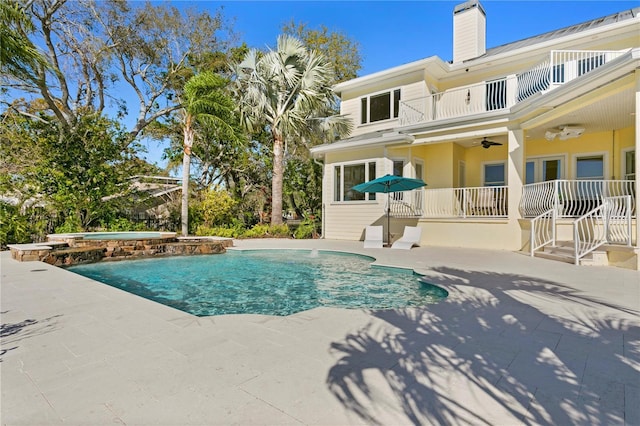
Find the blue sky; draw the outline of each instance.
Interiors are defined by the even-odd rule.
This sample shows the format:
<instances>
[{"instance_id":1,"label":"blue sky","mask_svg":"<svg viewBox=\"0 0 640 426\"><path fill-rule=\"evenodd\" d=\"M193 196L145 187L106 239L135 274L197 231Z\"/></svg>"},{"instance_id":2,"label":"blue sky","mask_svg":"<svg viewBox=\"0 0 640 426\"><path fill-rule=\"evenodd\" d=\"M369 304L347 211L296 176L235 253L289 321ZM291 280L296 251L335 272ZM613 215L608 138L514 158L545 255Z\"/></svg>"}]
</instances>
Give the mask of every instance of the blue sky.
<instances>
[{"instance_id":1,"label":"blue sky","mask_svg":"<svg viewBox=\"0 0 640 426\"><path fill-rule=\"evenodd\" d=\"M213 12L222 6L224 17L234 20L233 28L250 47L262 48L274 45L284 23L293 19L296 23L304 23L312 29L324 25L332 31L341 32L359 44L363 62L359 75L365 75L435 55L446 61L452 59L452 42L453 8L464 1L213 1L171 1L177 7L192 7ZM489 1L481 1L487 15L487 48L493 47L639 6L639 1ZM160 162L161 149L151 142L148 146L149 151L148 160Z\"/></svg>"}]
</instances>

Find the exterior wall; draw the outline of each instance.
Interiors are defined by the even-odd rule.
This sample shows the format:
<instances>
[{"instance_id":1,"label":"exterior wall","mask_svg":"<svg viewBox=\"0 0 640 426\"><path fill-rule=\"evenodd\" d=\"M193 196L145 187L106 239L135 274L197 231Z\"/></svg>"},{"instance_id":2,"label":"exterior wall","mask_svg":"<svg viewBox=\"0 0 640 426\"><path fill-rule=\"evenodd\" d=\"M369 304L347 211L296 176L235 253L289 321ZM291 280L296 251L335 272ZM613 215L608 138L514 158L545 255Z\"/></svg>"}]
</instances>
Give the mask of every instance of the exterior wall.
<instances>
[{"instance_id":1,"label":"exterior wall","mask_svg":"<svg viewBox=\"0 0 640 426\"><path fill-rule=\"evenodd\" d=\"M401 100L407 100L423 98L429 93L424 80L414 81L415 77L408 79L395 81L394 85L379 86L364 92L354 92L349 94L349 96L342 99L340 111L342 115L346 115L350 117L354 125L351 137L358 135L382 130L395 128L399 126L399 122L397 118L370 123L361 124L361 97L373 94L401 88Z\"/></svg>"},{"instance_id":2,"label":"exterior wall","mask_svg":"<svg viewBox=\"0 0 640 426\"><path fill-rule=\"evenodd\" d=\"M363 240L365 225L383 225L385 198L379 194L374 201L366 200L361 201L339 202L334 201L334 166L348 162L355 162L376 161L376 173L378 177L383 175L386 165L384 159L384 148L370 149L326 154L325 162L323 184L324 223L323 234L325 238L343 240Z\"/></svg>"},{"instance_id":3,"label":"exterior wall","mask_svg":"<svg viewBox=\"0 0 640 426\"><path fill-rule=\"evenodd\" d=\"M525 146L525 161L529 158L552 156L564 156L564 179L575 179L576 172L575 167L575 159L577 155L600 154L605 154L606 174L605 179L624 179L622 168L622 157L624 150L635 146L634 133L634 128L625 128L625 129L586 134L574 139L546 141L546 139L528 140Z\"/></svg>"},{"instance_id":4,"label":"exterior wall","mask_svg":"<svg viewBox=\"0 0 640 426\"><path fill-rule=\"evenodd\" d=\"M522 246L521 230L518 223L505 220L489 220L485 221L477 220L423 220L418 223L423 227L422 238L422 244L427 245L453 247L459 247L506 250L520 250Z\"/></svg>"},{"instance_id":5,"label":"exterior wall","mask_svg":"<svg viewBox=\"0 0 640 426\"><path fill-rule=\"evenodd\" d=\"M500 146L493 146L489 149L485 149L481 146L475 146L465 149L466 177L466 187L478 187L483 186L483 164L490 162L508 162L508 149L506 143Z\"/></svg>"}]
</instances>

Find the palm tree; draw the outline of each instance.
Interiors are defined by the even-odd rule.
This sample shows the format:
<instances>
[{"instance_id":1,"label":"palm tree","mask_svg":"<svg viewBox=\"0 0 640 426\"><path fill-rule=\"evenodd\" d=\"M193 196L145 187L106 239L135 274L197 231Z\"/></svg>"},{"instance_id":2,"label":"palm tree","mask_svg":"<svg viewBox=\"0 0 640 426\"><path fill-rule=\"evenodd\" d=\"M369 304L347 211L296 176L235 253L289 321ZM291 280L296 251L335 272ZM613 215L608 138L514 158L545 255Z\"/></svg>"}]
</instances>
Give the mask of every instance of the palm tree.
<instances>
[{"instance_id":1,"label":"palm tree","mask_svg":"<svg viewBox=\"0 0 640 426\"><path fill-rule=\"evenodd\" d=\"M230 138L236 138L233 126L233 112L235 107L231 98L221 90L228 84L226 80L218 75L210 72L205 72L194 76L187 81L184 88L183 103L183 121L182 125L183 137L183 173L182 180L181 231L183 236L188 235L188 204L190 168L192 149L195 140L197 125L213 127L221 135Z\"/></svg>"},{"instance_id":2,"label":"palm tree","mask_svg":"<svg viewBox=\"0 0 640 426\"><path fill-rule=\"evenodd\" d=\"M327 111L336 98L331 88L334 78L331 64L320 54L314 51L309 51L300 40L289 35L280 35L277 41L277 48L262 54L254 49L248 52L242 62L233 65L236 85L236 91L242 123L250 132L262 126L271 134L273 146L272 207L271 224L282 224L282 194L286 143L299 142L312 132L319 129L330 134L331 140L350 131L352 122L345 117L337 115L327 116Z\"/></svg>"}]
</instances>

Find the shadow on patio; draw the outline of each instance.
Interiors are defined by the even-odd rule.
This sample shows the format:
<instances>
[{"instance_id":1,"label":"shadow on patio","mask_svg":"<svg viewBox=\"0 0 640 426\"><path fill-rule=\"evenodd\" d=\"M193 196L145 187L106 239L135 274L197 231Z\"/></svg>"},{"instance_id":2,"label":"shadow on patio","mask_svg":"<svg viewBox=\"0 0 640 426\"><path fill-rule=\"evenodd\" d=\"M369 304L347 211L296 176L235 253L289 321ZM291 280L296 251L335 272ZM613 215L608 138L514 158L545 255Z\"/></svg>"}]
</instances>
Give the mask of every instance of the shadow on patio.
<instances>
[{"instance_id":1,"label":"shadow on patio","mask_svg":"<svg viewBox=\"0 0 640 426\"><path fill-rule=\"evenodd\" d=\"M371 312L375 319L358 331L330 345L338 360L330 370L327 379L328 388L346 408L368 424L408 423L421 424L501 424L522 422L528 424L625 424L625 386L637 387L640 368L640 330L638 312L592 299L569 287L520 275L475 272L437 267L427 279L448 289L451 295L446 301L423 309L408 309Z\"/></svg>"}]
</instances>

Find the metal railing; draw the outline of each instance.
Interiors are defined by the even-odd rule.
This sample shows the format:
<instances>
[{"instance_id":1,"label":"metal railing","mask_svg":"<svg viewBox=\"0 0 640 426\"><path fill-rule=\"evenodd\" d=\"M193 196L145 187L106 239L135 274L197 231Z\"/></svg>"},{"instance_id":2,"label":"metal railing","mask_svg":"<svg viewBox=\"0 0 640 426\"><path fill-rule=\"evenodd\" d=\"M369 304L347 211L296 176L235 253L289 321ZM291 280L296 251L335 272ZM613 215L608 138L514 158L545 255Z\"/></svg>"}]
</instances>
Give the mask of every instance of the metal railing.
<instances>
[{"instance_id":1,"label":"metal railing","mask_svg":"<svg viewBox=\"0 0 640 426\"><path fill-rule=\"evenodd\" d=\"M594 251L601 246L608 243L615 244L624 244L631 247L631 213L632 209L630 196L619 196L617 197L608 197L604 198L603 203L575 220L573 224L574 236L574 261L577 266L581 258Z\"/></svg>"},{"instance_id":2,"label":"metal railing","mask_svg":"<svg viewBox=\"0 0 640 426\"><path fill-rule=\"evenodd\" d=\"M536 94L541 93L570 81L583 75L626 53L629 50L615 51L599 51L553 50L543 61L523 72L493 80L456 88L414 99L401 100L399 110L399 123L402 127L436 120L453 118L505 109Z\"/></svg>"},{"instance_id":3,"label":"metal railing","mask_svg":"<svg viewBox=\"0 0 640 426\"><path fill-rule=\"evenodd\" d=\"M558 217L578 217L590 211L603 203L604 197L631 196L631 215L635 216L635 204L636 190L634 181L626 180L555 180L525 185L519 207L522 217L535 217L552 208L556 209Z\"/></svg>"},{"instance_id":4,"label":"metal railing","mask_svg":"<svg viewBox=\"0 0 640 426\"><path fill-rule=\"evenodd\" d=\"M633 209L631 196L623 196L609 197L605 199L606 207L606 231L606 239L609 244L614 244L625 245L631 248L632 242L632 209Z\"/></svg>"},{"instance_id":5,"label":"metal railing","mask_svg":"<svg viewBox=\"0 0 640 426\"><path fill-rule=\"evenodd\" d=\"M507 186L496 186L494 187L445 188L437 189L423 189L424 193L424 213L423 217L430 218L459 217L457 218L503 218L508 216L508 190Z\"/></svg>"},{"instance_id":6,"label":"metal railing","mask_svg":"<svg viewBox=\"0 0 640 426\"><path fill-rule=\"evenodd\" d=\"M390 215L394 217L402 217L406 218L413 217L422 217L424 213L424 193L422 189L415 189L417 190L391 193L387 203L391 203L389 205L385 205L385 211L389 208Z\"/></svg>"},{"instance_id":7,"label":"metal railing","mask_svg":"<svg viewBox=\"0 0 640 426\"><path fill-rule=\"evenodd\" d=\"M547 245L555 245L556 241L556 209L551 209L532 219L530 233L530 256L534 256L535 251Z\"/></svg>"}]
</instances>

